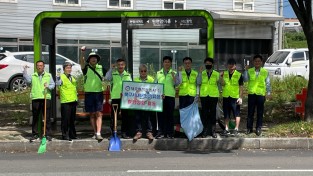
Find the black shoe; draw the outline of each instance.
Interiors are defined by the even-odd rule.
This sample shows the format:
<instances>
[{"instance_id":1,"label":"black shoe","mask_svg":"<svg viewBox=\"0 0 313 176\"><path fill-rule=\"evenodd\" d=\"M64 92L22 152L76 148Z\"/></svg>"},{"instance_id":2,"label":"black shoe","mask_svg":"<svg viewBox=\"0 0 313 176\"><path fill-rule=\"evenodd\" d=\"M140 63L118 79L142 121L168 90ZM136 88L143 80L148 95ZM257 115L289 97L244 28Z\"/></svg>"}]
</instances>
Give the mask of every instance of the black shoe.
<instances>
[{"instance_id":1,"label":"black shoe","mask_svg":"<svg viewBox=\"0 0 313 176\"><path fill-rule=\"evenodd\" d=\"M46 138L48 141L52 141L52 137L50 136L46 136Z\"/></svg>"},{"instance_id":2,"label":"black shoe","mask_svg":"<svg viewBox=\"0 0 313 176\"><path fill-rule=\"evenodd\" d=\"M68 140L71 139L67 136L62 136L62 140Z\"/></svg>"},{"instance_id":3,"label":"black shoe","mask_svg":"<svg viewBox=\"0 0 313 176\"><path fill-rule=\"evenodd\" d=\"M259 136L260 136L262 132L261 129L257 129L256 131L256 135Z\"/></svg>"},{"instance_id":4,"label":"black shoe","mask_svg":"<svg viewBox=\"0 0 313 176\"><path fill-rule=\"evenodd\" d=\"M238 135L238 130L236 129L234 129L232 133L234 136Z\"/></svg>"},{"instance_id":5,"label":"black shoe","mask_svg":"<svg viewBox=\"0 0 313 176\"><path fill-rule=\"evenodd\" d=\"M162 134L158 134L154 137L157 139L162 139L166 137Z\"/></svg>"},{"instance_id":6,"label":"black shoe","mask_svg":"<svg viewBox=\"0 0 313 176\"><path fill-rule=\"evenodd\" d=\"M122 133L121 137L124 139L130 139L130 138L126 133Z\"/></svg>"},{"instance_id":7,"label":"black shoe","mask_svg":"<svg viewBox=\"0 0 313 176\"><path fill-rule=\"evenodd\" d=\"M224 130L221 134L223 136L227 136L231 133L227 130Z\"/></svg>"},{"instance_id":8,"label":"black shoe","mask_svg":"<svg viewBox=\"0 0 313 176\"><path fill-rule=\"evenodd\" d=\"M174 135L167 135L168 140L169 139L173 139L174 137Z\"/></svg>"},{"instance_id":9,"label":"black shoe","mask_svg":"<svg viewBox=\"0 0 313 176\"><path fill-rule=\"evenodd\" d=\"M247 135L253 133L253 130L251 129L247 129L246 133Z\"/></svg>"},{"instance_id":10,"label":"black shoe","mask_svg":"<svg viewBox=\"0 0 313 176\"><path fill-rule=\"evenodd\" d=\"M34 135L28 140L31 142L32 142L39 139L38 135Z\"/></svg>"},{"instance_id":11,"label":"black shoe","mask_svg":"<svg viewBox=\"0 0 313 176\"><path fill-rule=\"evenodd\" d=\"M217 134L214 132L213 131L212 136L213 138L217 138Z\"/></svg>"},{"instance_id":12,"label":"black shoe","mask_svg":"<svg viewBox=\"0 0 313 176\"><path fill-rule=\"evenodd\" d=\"M201 136L203 138L205 138L209 135L206 133L202 133Z\"/></svg>"}]
</instances>

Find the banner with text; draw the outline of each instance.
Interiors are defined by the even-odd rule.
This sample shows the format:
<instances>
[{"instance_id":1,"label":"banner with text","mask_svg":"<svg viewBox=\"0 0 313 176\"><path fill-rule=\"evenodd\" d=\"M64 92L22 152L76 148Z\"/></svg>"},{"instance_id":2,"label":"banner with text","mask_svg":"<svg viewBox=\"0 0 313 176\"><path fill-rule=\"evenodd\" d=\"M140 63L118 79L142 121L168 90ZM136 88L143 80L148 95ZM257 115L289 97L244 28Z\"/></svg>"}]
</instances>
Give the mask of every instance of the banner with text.
<instances>
[{"instance_id":1,"label":"banner with text","mask_svg":"<svg viewBox=\"0 0 313 176\"><path fill-rule=\"evenodd\" d=\"M143 110L147 111L151 111L162 112L163 110L163 101L162 97L164 89L163 84L150 83L134 82L123 82L122 91L121 109Z\"/></svg>"}]
</instances>

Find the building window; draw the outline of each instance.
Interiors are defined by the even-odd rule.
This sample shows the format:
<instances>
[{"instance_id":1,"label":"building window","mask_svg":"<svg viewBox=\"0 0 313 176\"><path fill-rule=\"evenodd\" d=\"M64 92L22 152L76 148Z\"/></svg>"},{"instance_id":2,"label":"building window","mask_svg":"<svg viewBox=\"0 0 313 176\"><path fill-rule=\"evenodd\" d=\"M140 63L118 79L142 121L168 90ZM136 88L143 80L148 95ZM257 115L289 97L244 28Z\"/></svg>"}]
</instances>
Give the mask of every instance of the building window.
<instances>
[{"instance_id":1,"label":"building window","mask_svg":"<svg viewBox=\"0 0 313 176\"><path fill-rule=\"evenodd\" d=\"M17 3L17 0L0 0L0 2L4 2L13 3Z\"/></svg>"},{"instance_id":2,"label":"building window","mask_svg":"<svg viewBox=\"0 0 313 176\"><path fill-rule=\"evenodd\" d=\"M128 9L133 9L133 0L107 0L107 7L109 8L113 8Z\"/></svg>"},{"instance_id":3,"label":"building window","mask_svg":"<svg viewBox=\"0 0 313 176\"><path fill-rule=\"evenodd\" d=\"M163 0L163 10L182 10L186 9L186 0Z\"/></svg>"},{"instance_id":4,"label":"building window","mask_svg":"<svg viewBox=\"0 0 313 176\"><path fill-rule=\"evenodd\" d=\"M234 11L254 11L254 0L234 0L233 7Z\"/></svg>"},{"instance_id":5,"label":"building window","mask_svg":"<svg viewBox=\"0 0 313 176\"><path fill-rule=\"evenodd\" d=\"M81 0L54 0L53 3L55 5L59 5L74 6L80 6L81 4Z\"/></svg>"}]
</instances>

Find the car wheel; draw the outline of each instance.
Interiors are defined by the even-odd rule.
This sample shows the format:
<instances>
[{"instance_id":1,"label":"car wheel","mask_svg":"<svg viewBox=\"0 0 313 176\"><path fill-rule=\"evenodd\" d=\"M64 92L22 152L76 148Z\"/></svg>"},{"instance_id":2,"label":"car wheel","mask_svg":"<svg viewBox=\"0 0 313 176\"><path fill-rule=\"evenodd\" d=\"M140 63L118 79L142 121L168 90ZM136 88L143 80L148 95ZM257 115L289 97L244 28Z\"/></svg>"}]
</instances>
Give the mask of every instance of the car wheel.
<instances>
[{"instance_id":1,"label":"car wheel","mask_svg":"<svg viewBox=\"0 0 313 176\"><path fill-rule=\"evenodd\" d=\"M13 92L21 91L25 90L27 87L26 81L22 78L24 77L16 77L12 79L10 83L10 90L15 91Z\"/></svg>"}]
</instances>

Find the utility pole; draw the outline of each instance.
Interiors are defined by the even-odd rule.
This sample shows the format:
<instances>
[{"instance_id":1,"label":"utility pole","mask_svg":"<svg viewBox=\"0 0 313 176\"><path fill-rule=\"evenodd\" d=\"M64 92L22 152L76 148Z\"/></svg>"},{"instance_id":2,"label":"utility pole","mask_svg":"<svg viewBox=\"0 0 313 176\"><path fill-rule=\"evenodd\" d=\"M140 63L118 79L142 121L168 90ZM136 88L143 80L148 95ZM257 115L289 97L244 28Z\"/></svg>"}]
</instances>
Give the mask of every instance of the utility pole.
<instances>
[{"instance_id":1,"label":"utility pole","mask_svg":"<svg viewBox=\"0 0 313 176\"><path fill-rule=\"evenodd\" d=\"M282 48L283 40L282 42L283 36L283 21L279 21L278 37L278 49L282 49ZM283 1L285 0L280 0L279 9L279 15L282 16L283 16Z\"/></svg>"}]
</instances>

